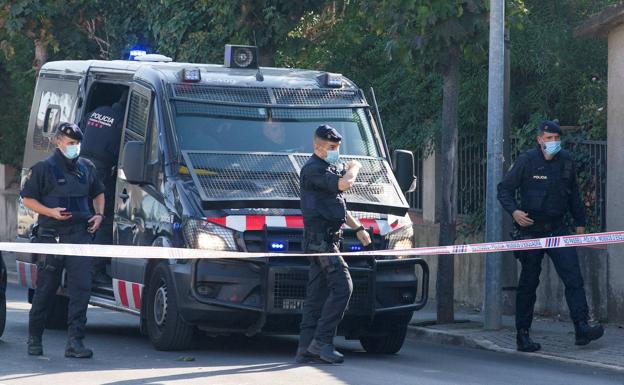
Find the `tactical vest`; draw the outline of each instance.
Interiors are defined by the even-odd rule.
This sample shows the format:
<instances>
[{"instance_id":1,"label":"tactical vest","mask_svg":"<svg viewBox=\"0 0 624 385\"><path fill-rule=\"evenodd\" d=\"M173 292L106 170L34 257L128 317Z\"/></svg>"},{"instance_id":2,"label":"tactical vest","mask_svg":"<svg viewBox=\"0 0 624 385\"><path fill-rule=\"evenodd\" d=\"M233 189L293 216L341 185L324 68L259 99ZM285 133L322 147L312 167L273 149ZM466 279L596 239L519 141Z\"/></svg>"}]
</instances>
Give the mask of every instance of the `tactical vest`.
<instances>
[{"instance_id":1,"label":"tactical vest","mask_svg":"<svg viewBox=\"0 0 624 385\"><path fill-rule=\"evenodd\" d=\"M559 154L559 159L546 162L541 161L539 150L530 150L527 167L523 177L523 182L520 189L522 206L523 210L529 213L530 217L539 221L555 221L562 220L569 208L569 204L574 175L574 164L572 160L563 154Z\"/></svg>"},{"instance_id":2,"label":"tactical vest","mask_svg":"<svg viewBox=\"0 0 624 385\"><path fill-rule=\"evenodd\" d=\"M50 217L43 216L39 215L39 224L46 227L60 227L84 223L91 216L91 212L88 199L90 190L88 174L88 168L84 160L80 159L76 162L76 169L72 171L67 170L58 156L53 155L45 160L49 171L53 176L54 184L54 188L42 198L41 203L50 208L63 207L72 214L72 218L65 221L59 221Z\"/></svg>"},{"instance_id":3,"label":"tactical vest","mask_svg":"<svg viewBox=\"0 0 624 385\"><path fill-rule=\"evenodd\" d=\"M336 231L345 223L346 217L346 203L342 193L334 193L327 191L322 191L308 188L304 180L302 180L301 193L301 207L304 220L304 225L308 231L315 231L319 232ZM339 175L334 166L330 166L332 171ZM304 173L302 168L302 175Z\"/></svg>"}]
</instances>

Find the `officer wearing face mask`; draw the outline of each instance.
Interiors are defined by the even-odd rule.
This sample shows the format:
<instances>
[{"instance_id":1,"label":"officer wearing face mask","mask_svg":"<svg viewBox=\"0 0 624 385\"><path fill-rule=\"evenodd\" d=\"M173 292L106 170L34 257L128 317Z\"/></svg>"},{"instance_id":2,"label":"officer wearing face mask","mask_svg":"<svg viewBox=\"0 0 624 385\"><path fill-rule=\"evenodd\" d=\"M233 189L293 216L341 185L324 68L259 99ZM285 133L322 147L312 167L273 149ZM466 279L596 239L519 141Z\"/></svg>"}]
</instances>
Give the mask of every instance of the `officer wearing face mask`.
<instances>
[{"instance_id":1,"label":"officer wearing face mask","mask_svg":"<svg viewBox=\"0 0 624 385\"><path fill-rule=\"evenodd\" d=\"M351 161L339 166L339 150L342 138L335 128L328 125L321 125L316 129L314 137L314 153L301 170L300 176L301 196L301 206L304 224L304 253L339 253L342 236L341 228L344 223L356 230L356 236L365 247L371 243L371 237L361 224L347 212L345 199L343 193L353 187L361 166L358 161ZM320 361L333 364L343 362L343 355L335 350L333 342L337 327L341 320L347 307L353 287L347 264L340 255L320 257L310 257L310 267L299 342L296 358L296 362L301 363Z\"/></svg>"},{"instance_id":2,"label":"officer wearing face mask","mask_svg":"<svg viewBox=\"0 0 624 385\"><path fill-rule=\"evenodd\" d=\"M577 181L574 162L569 153L561 149L561 130L558 124L552 121L544 121L539 125L537 139L538 146L520 155L498 186L498 198L504 209L512 215L515 227L514 239L525 239L568 235L569 231L564 218L569 212L574 222L576 234L584 234L586 219ZM517 289L516 312L517 346L518 351L531 352L539 350L541 346L530 338L529 332L531 325L544 252L548 254L565 286L565 296L575 328L576 345L584 345L603 336L603 326L588 324L589 312L578 258L575 247L518 251L514 253L522 267ZM516 200L516 191L519 190L520 204Z\"/></svg>"},{"instance_id":3,"label":"officer wearing face mask","mask_svg":"<svg viewBox=\"0 0 624 385\"><path fill-rule=\"evenodd\" d=\"M35 164L30 170L20 194L24 205L38 214L38 222L33 232L32 243L63 243L88 244L101 224L105 202L104 193L105 188L97 177L95 167L90 161L80 158L80 145L83 135L79 127L71 123L61 123L56 130L54 140L56 148L50 157ZM82 341L85 333L87 306L90 298L91 280L91 258L82 256L66 256L42 255L37 263L37 283L29 316L28 355L43 355L42 337L49 305L53 303L54 297L61 282L62 270L66 269L67 291L69 297L68 314L68 340L65 352L65 357L82 358L90 358L93 352L84 346ZM90 199L96 213L90 211Z\"/></svg>"}]
</instances>

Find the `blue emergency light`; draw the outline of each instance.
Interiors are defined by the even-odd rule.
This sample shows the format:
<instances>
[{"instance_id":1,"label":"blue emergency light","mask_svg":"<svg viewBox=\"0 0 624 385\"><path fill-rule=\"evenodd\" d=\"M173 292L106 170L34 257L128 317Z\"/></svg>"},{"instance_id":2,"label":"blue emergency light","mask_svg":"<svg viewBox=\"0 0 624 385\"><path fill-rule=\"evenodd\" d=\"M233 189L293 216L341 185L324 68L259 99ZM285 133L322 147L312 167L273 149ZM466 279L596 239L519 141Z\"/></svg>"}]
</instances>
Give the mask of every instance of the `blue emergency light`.
<instances>
[{"instance_id":1,"label":"blue emergency light","mask_svg":"<svg viewBox=\"0 0 624 385\"><path fill-rule=\"evenodd\" d=\"M269 244L269 250L272 251L284 251L286 248L286 246L284 242L280 242L274 241Z\"/></svg>"},{"instance_id":2,"label":"blue emergency light","mask_svg":"<svg viewBox=\"0 0 624 385\"><path fill-rule=\"evenodd\" d=\"M147 50L142 47L138 46L135 46L130 49L128 57L128 60L135 60L136 57L143 56L147 55Z\"/></svg>"},{"instance_id":3,"label":"blue emergency light","mask_svg":"<svg viewBox=\"0 0 624 385\"><path fill-rule=\"evenodd\" d=\"M350 245L350 251L362 251L362 246L360 245Z\"/></svg>"}]
</instances>

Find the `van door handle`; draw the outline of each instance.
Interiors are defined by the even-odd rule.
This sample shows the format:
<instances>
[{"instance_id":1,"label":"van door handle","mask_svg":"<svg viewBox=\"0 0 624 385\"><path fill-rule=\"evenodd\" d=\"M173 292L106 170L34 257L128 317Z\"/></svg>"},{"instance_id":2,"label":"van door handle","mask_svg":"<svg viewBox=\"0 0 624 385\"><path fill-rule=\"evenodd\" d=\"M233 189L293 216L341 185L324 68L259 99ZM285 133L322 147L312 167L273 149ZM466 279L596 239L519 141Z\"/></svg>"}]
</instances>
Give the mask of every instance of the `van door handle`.
<instances>
[{"instance_id":1,"label":"van door handle","mask_svg":"<svg viewBox=\"0 0 624 385\"><path fill-rule=\"evenodd\" d=\"M119 198L121 198L124 204L129 197L129 196L126 189L124 189L123 192L122 192L118 194Z\"/></svg>"}]
</instances>

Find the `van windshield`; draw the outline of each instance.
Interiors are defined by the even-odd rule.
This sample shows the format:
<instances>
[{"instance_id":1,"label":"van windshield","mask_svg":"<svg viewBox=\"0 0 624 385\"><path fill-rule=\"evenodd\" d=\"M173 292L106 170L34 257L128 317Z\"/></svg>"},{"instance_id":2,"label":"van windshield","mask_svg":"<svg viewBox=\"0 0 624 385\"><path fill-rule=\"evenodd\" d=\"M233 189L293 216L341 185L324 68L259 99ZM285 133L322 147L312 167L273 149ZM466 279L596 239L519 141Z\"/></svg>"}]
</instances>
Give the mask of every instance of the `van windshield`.
<instances>
[{"instance_id":1,"label":"van windshield","mask_svg":"<svg viewBox=\"0 0 624 385\"><path fill-rule=\"evenodd\" d=\"M341 153L347 155L369 156L378 157L379 153L364 108L317 108L313 109L297 108L265 108L232 106L181 101L174 101L176 131L182 150L195 151L297 153L313 153L312 141L314 131L320 124L329 124L338 130L343 137Z\"/></svg>"}]
</instances>

